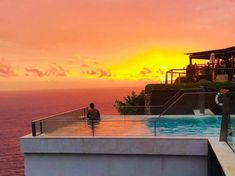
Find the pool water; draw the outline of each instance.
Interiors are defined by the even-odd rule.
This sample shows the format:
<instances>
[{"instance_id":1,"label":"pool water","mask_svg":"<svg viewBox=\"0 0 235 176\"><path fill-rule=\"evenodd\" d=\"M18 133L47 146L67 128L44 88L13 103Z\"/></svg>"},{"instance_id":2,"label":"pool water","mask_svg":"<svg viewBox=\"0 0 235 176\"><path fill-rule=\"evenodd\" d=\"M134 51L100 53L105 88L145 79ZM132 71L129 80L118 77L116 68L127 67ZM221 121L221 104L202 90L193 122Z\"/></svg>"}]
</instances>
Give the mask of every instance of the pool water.
<instances>
[{"instance_id":1,"label":"pool water","mask_svg":"<svg viewBox=\"0 0 235 176\"><path fill-rule=\"evenodd\" d=\"M110 117L102 118L100 122L99 122L93 126L85 120L66 124L64 126L50 132L43 131L43 135L58 136L92 136L90 135L99 136L154 136L156 131L156 136L196 136L200 137L205 136L209 137L215 136L219 136L221 124L221 116L198 116L200 117L192 116L164 116L159 118L157 117L144 117L132 116L124 118L121 116L116 116L114 117ZM49 126L48 122L43 122L43 129L54 125L57 123L63 123L63 121L51 121Z\"/></svg>"},{"instance_id":2,"label":"pool water","mask_svg":"<svg viewBox=\"0 0 235 176\"><path fill-rule=\"evenodd\" d=\"M152 129L154 128L154 120L156 120L156 131L157 135L164 135L185 136L219 136L221 124L221 116L214 116L198 117L195 116L191 117L171 117L151 118L148 122L148 127Z\"/></svg>"}]
</instances>

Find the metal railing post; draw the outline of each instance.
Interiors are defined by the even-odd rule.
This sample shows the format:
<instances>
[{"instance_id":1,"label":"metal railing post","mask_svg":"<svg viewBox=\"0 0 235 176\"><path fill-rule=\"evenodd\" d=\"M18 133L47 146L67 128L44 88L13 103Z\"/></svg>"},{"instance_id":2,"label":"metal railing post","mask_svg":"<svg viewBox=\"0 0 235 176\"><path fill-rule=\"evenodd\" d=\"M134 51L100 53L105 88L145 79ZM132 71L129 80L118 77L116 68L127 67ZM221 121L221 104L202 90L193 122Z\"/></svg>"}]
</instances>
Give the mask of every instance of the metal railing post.
<instances>
[{"instance_id":1,"label":"metal railing post","mask_svg":"<svg viewBox=\"0 0 235 176\"><path fill-rule=\"evenodd\" d=\"M36 136L36 122L34 121L32 121L32 136Z\"/></svg>"},{"instance_id":2,"label":"metal railing post","mask_svg":"<svg viewBox=\"0 0 235 176\"><path fill-rule=\"evenodd\" d=\"M156 127L157 120L155 118L154 123L154 135L155 137L157 133L156 129L157 131L157 125Z\"/></svg>"},{"instance_id":3,"label":"metal railing post","mask_svg":"<svg viewBox=\"0 0 235 176\"><path fill-rule=\"evenodd\" d=\"M126 116L126 107L124 105L124 120Z\"/></svg>"},{"instance_id":4,"label":"metal railing post","mask_svg":"<svg viewBox=\"0 0 235 176\"><path fill-rule=\"evenodd\" d=\"M93 119L92 122L92 135L95 136L95 125Z\"/></svg>"},{"instance_id":5,"label":"metal railing post","mask_svg":"<svg viewBox=\"0 0 235 176\"><path fill-rule=\"evenodd\" d=\"M40 134L44 133L43 132L42 125L42 120L40 120Z\"/></svg>"},{"instance_id":6,"label":"metal railing post","mask_svg":"<svg viewBox=\"0 0 235 176\"><path fill-rule=\"evenodd\" d=\"M86 116L86 108L83 109L84 117Z\"/></svg>"},{"instance_id":7,"label":"metal railing post","mask_svg":"<svg viewBox=\"0 0 235 176\"><path fill-rule=\"evenodd\" d=\"M228 130L228 126L229 112L229 98L228 94L223 94L223 100L222 115L222 119L220 131L220 139L218 140L223 141L227 141Z\"/></svg>"},{"instance_id":8,"label":"metal railing post","mask_svg":"<svg viewBox=\"0 0 235 176\"><path fill-rule=\"evenodd\" d=\"M205 94L199 94L198 97L198 102L199 106L200 114L205 114Z\"/></svg>"}]
</instances>

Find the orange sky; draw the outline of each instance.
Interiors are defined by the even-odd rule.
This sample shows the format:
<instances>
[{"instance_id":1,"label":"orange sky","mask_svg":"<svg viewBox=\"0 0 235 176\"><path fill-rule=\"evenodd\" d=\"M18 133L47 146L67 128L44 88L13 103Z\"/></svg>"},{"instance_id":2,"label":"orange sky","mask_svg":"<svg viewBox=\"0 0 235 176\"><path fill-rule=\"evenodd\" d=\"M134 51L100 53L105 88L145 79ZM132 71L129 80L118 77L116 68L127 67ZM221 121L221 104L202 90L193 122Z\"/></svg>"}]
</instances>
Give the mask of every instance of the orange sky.
<instances>
[{"instance_id":1,"label":"orange sky","mask_svg":"<svg viewBox=\"0 0 235 176\"><path fill-rule=\"evenodd\" d=\"M234 45L235 23L234 25L235 5L235 0L163 0L99 0L95 1L87 0L42 0L38 1L28 0L0 0L0 90L46 89L61 88L107 87L128 86L143 86L147 83L163 82L165 71L171 68L183 68L188 62L185 52L227 47Z\"/></svg>"}]
</instances>

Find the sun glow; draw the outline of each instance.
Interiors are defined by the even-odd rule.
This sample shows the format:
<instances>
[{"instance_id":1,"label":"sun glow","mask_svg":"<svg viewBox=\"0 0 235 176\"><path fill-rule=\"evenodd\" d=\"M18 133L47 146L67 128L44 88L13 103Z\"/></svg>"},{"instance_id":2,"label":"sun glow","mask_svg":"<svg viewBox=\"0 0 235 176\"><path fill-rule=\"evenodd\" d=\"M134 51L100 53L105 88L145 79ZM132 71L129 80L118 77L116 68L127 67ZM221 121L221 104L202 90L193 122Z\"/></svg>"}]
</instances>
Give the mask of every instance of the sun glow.
<instances>
[{"instance_id":1,"label":"sun glow","mask_svg":"<svg viewBox=\"0 0 235 176\"><path fill-rule=\"evenodd\" d=\"M108 66L109 69L112 70L112 74L111 79L115 79L120 80L124 79L133 80L153 80L161 82L165 79L165 72L170 69L175 68L181 68L185 67L188 63L188 57L183 54L183 52L179 51L166 50L154 49L150 49L143 52L130 56L127 58L121 60L121 62Z\"/></svg>"}]
</instances>

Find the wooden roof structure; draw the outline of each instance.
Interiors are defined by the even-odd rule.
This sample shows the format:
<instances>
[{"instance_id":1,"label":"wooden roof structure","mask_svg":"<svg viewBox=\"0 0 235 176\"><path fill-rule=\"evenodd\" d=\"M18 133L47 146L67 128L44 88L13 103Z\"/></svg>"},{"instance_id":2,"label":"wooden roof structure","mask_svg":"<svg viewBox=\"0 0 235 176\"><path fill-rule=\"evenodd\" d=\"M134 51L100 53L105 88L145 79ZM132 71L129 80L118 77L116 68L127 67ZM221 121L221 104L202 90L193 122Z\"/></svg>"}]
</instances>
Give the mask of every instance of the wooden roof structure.
<instances>
[{"instance_id":1,"label":"wooden roof structure","mask_svg":"<svg viewBox=\"0 0 235 176\"><path fill-rule=\"evenodd\" d=\"M191 59L204 59L209 60L212 52L213 53L215 54L215 58L226 59L230 58L234 56L235 56L235 46L230 47L221 49L212 50L196 52L186 53L186 55L189 55L190 60Z\"/></svg>"}]
</instances>

